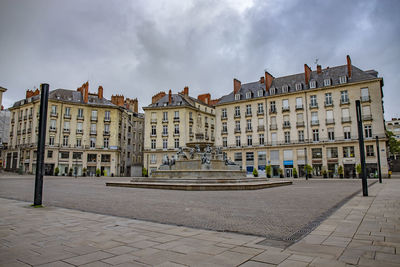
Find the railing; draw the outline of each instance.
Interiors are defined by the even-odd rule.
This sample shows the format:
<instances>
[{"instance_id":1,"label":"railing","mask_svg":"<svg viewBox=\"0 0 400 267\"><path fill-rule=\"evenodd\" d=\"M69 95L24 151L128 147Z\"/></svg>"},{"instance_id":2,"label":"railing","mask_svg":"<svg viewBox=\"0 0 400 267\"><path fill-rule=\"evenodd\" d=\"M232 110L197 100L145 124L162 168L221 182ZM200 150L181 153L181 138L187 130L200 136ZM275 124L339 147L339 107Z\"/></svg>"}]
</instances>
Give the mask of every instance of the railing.
<instances>
[{"instance_id":1,"label":"railing","mask_svg":"<svg viewBox=\"0 0 400 267\"><path fill-rule=\"evenodd\" d=\"M312 120L311 123L312 126L318 126L319 124L319 120Z\"/></svg>"},{"instance_id":2,"label":"railing","mask_svg":"<svg viewBox=\"0 0 400 267\"><path fill-rule=\"evenodd\" d=\"M299 121L301 122L296 122L296 126L299 127L304 127L305 126L305 122L303 121Z\"/></svg>"},{"instance_id":3,"label":"railing","mask_svg":"<svg viewBox=\"0 0 400 267\"><path fill-rule=\"evenodd\" d=\"M103 131L103 136L110 136L110 131Z\"/></svg>"},{"instance_id":4,"label":"railing","mask_svg":"<svg viewBox=\"0 0 400 267\"><path fill-rule=\"evenodd\" d=\"M372 115L362 115L363 122L364 121L371 121L372 119Z\"/></svg>"},{"instance_id":5,"label":"railing","mask_svg":"<svg viewBox=\"0 0 400 267\"><path fill-rule=\"evenodd\" d=\"M361 96L360 98L361 102L370 102L371 100L370 96L369 95L367 96Z\"/></svg>"},{"instance_id":6,"label":"railing","mask_svg":"<svg viewBox=\"0 0 400 267\"><path fill-rule=\"evenodd\" d=\"M311 108L309 109L318 108L318 103L310 103L309 107Z\"/></svg>"},{"instance_id":7,"label":"railing","mask_svg":"<svg viewBox=\"0 0 400 267\"><path fill-rule=\"evenodd\" d=\"M340 103L341 105L345 105L350 103L348 98L344 99L341 98Z\"/></svg>"},{"instance_id":8,"label":"railing","mask_svg":"<svg viewBox=\"0 0 400 267\"><path fill-rule=\"evenodd\" d=\"M58 117L58 113L56 112L51 112L50 115L52 117Z\"/></svg>"},{"instance_id":9,"label":"railing","mask_svg":"<svg viewBox=\"0 0 400 267\"><path fill-rule=\"evenodd\" d=\"M174 117L173 120L175 122L179 122L180 120L180 118L178 117Z\"/></svg>"},{"instance_id":10,"label":"railing","mask_svg":"<svg viewBox=\"0 0 400 267\"><path fill-rule=\"evenodd\" d=\"M236 129L235 128L234 133L241 133L241 129Z\"/></svg>"},{"instance_id":11,"label":"railing","mask_svg":"<svg viewBox=\"0 0 400 267\"><path fill-rule=\"evenodd\" d=\"M245 115L245 117L251 117L252 116L252 112L246 112Z\"/></svg>"},{"instance_id":12,"label":"railing","mask_svg":"<svg viewBox=\"0 0 400 267\"><path fill-rule=\"evenodd\" d=\"M205 127L208 127L209 126L208 122L205 122Z\"/></svg>"},{"instance_id":13,"label":"railing","mask_svg":"<svg viewBox=\"0 0 400 267\"><path fill-rule=\"evenodd\" d=\"M83 134L83 130L81 129L77 129L76 132L78 134Z\"/></svg>"},{"instance_id":14,"label":"railing","mask_svg":"<svg viewBox=\"0 0 400 267\"><path fill-rule=\"evenodd\" d=\"M333 118L331 119L326 119L326 123L327 125L330 124L334 124L335 122Z\"/></svg>"},{"instance_id":15,"label":"railing","mask_svg":"<svg viewBox=\"0 0 400 267\"><path fill-rule=\"evenodd\" d=\"M300 105L296 105L296 110L303 110L303 104L298 104Z\"/></svg>"},{"instance_id":16,"label":"railing","mask_svg":"<svg viewBox=\"0 0 400 267\"><path fill-rule=\"evenodd\" d=\"M342 117L341 121L343 122L341 123L351 122L351 117Z\"/></svg>"},{"instance_id":17,"label":"railing","mask_svg":"<svg viewBox=\"0 0 400 267\"><path fill-rule=\"evenodd\" d=\"M264 110L258 110L257 113L257 115L264 115Z\"/></svg>"},{"instance_id":18,"label":"railing","mask_svg":"<svg viewBox=\"0 0 400 267\"><path fill-rule=\"evenodd\" d=\"M96 135L97 134L97 130L90 130L90 135Z\"/></svg>"},{"instance_id":19,"label":"railing","mask_svg":"<svg viewBox=\"0 0 400 267\"><path fill-rule=\"evenodd\" d=\"M282 112L289 112L290 111L290 107L282 107Z\"/></svg>"},{"instance_id":20,"label":"railing","mask_svg":"<svg viewBox=\"0 0 400 267\"><path fill-rule=\"evenodd\" d=\"M70 129L64 128L63 131L63 133L70 133Z\"/></svg>"},{"instance_id":21,"label":"railing","mask_svg":"<svg viewBox=\"0 0 400 267\"><path fill-rule=\"evenodd\" d=\"M91 116L91 121L93 121L97 122L98 121L98 117Z\"/></svg>"},{"instance_id":22,"label":"railing","mask_svg":"<svg viewBox=\"0 0 400 267\"><path fill-rule=\"evenodd\" d=\"M151 119L151 123L157 123L157 119Z\"/></svg>"},{"instance_id":23,"label":"railing","mask_svg":"<svg viewBox=\"0 0 400 267\"><path fill-rule=\"evenodd\" d=\"M51 132L56 132L56 129L58 128L54 127L50 127L49 130Z\"/></svg>"},{"instance_id":24,"label":"railing","mask_svg":"<svg viewBox=\"0 0 400 267\"><path fill-rule=\"evenodd\" d=\"M77 118L77 120L84 120L84 116L83 115L81 116L78 115Z\"/></svg>"},{"instance_id":25,"label":"railing","mask_svg":"<svg viewBox=\"0 0 400 267\"><path fill-rule=\"evenodd\" d=\"M234 118L240 118L241 117L240 113L235 113L234 116Z\"/></svg>"},{"instance_id":26,"label":"railing","mask_svg":"<svg viewBox=\"0 0 400 267\"><path fill-rule=\"evenodd\" d=\"M111 118L109 117L104 117L104 122L111 122Z\"/></svg>"},{"instance_id":27,"label":"railing","mask_svg":"<svg viewBox=\"0 0 400 267\"><path fill-rule=\"evenodd\" d=\"M193 118L189 118L189 123L193 123Z\"/></svg>"},{"instance_id":28,"label":"railing","mask_svg":"<svg viewBox=\"0 0 400 267\"><path fill-rule=\"evenodd\" d=\"M64 114L64 119L71 119L71 115L69 114Z\"/></svg>"},{"instance_id":29,"label":"railing","mask_svg":"<svg viewBox=\"0 0 400 267\"><path fill-rule=\"evenodd\" d=\"M246 128L246 132L252 132L253 131L252 128Z\"/></svg>"},{"instance_id":30,"label":"railing","mask_svg":"<svg viewBox=\"0 0 400 267\"><path fill-rule=\"evenodd\" d=\"M222 134L225 135L223 134L228 134L227 128L226 130L221 130L221 134Z\"/></svg>"},{"instance_id":31,"label":"railing","mask_svg":"<svg viewBox=\"0 0 400 267\"><path fill-rule=\"evenodd\" d=\"M168 123L168 119L164 119L163 118L162 123Z\"/></svg>"},{"instance_id":32,"label":"railing","mask_svg":"<svg viewBox=\"0 0 400 267\"><path fill-rule=\"evenodd\" d=\"M290 128L291 126L290 127L290 122L287 121L283 123L283 128L285 129L286 128Z\"/></svg>"},{"instance_id":33,"label":"railing","mask_svg":"<svg viewBox=\"0 0 400 267\"><path fill-rule=\"evenodd\" d=\"M258 132L265 131L265 128L263 124L262 126L258 126L257 129Z\"/></svg>"},{"instance_id":34,"label":"railing","mask_svg":"<svg viewBox=\"0 0 400 267\"><path fill-rule=\"evenodd\" d=\"M327 107L333 106L333 101L325 101L324 103L326 108Z\"/></svg>"},{"instance_id":35,"label":"railing","mask_svg":"<svg viewBox=\"0 0 400 267\"><path fill-rule=\"evenodd\" d=\"M270 126L270 130L277 130L277 124L271 124Z\"/></svg>"},{"instance_id":36,"label":"railing","mask_svg":"<svg viewBox=\"0 0 400 267\"><path fill-rule=\"evenodd\" d=\"M277 108L271 108L269 112L269 113L274 114L277 112L276 109Z\"/></svg>"}]
</instances>

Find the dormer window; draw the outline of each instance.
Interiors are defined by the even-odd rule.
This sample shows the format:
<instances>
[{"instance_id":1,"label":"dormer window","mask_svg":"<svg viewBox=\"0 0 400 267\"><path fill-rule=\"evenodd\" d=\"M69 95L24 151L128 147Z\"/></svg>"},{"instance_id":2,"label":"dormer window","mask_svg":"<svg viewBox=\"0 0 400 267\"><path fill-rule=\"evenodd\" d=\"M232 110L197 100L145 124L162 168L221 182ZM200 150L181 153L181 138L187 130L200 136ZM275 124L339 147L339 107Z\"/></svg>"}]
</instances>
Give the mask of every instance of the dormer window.
<instances>
[{"instance_id":1,"label":"dormer window","mask_svg":"<svg viewBox=\"0 0 400 267\"><path fill-rule=\"evenodd\" d=\"M329 77L328 79L324 79L324 86L331 86L331 80Z\"/></svg>"},{"instance_id":2,"label":"dormer window","mask_svg":"<svg viewBox=\"0 0 400 267\"><path fill-rule=\"evenodd\" d=\"M257 94L259 98L260 97L263 96L263 90L258 90Z\"/></svg>"},{"instance_id":3,"label":"dormer window","mask_svg":"<svg viewBox=\"0 0 400 267\"><path fill-rule=\"evenodd\" d=\"M296 91L298 91L302 90L302 83L296 83L295 87Z\"/></svg>"},{"instance_id":4,"label":"dormer window","mask_svg":"<svg viewBox=\"0 0 400 267\"><path fill-rule=\"evenodd\" d=\"M339 79L339 83L342 84L347 83L347 76L340 76Z\"/></svg>"},{"instance_id":5,"label":"dormer window","mask_svg":"<svg viewBox=\"0 0 400 267\"><path fill-rule=\"evenodd\" d=\"M235 100L240 100L240 94L235 94Z\"/></svg>"},{"instance_id":6,"label":"dormer window","mask_svg":"<svg viewBox=\"0 0 400 267\"><path fill-rule=\"evenodd\" d=\"M288 85L283 85L282 87L282 91L283 93L287 93L288 91Z\"/></svg>"},{"instance_id":7,"label":"dormer window","mask_svg":"<svg viewBox=\"0 0 400 267\"><path fill-rule=\"evenodd\" d=\"M269 93L270 91L270 95L274 95L275 93L275 88L270 88Z\"/></svg>"},{"instance_id":8,"label":"dormer window","mask_svg":"<svg viewBox=\"0 0 400 267\"><path fill-rule=\"evenodd\" d=\"M310 87L311 89L316 88L316 81L315 80L311 80L310 83Z\"/></svg>"},{"instance_id":9,"label":"dormer window","mask_svg":"<svg viewBox=\"0 0 400 267\"><path fill-rule=\"evenodd\" d=\"M246 93L246 99L252 98L251 97L252 93L250 91Z\"/></svg>"}]
</instances>

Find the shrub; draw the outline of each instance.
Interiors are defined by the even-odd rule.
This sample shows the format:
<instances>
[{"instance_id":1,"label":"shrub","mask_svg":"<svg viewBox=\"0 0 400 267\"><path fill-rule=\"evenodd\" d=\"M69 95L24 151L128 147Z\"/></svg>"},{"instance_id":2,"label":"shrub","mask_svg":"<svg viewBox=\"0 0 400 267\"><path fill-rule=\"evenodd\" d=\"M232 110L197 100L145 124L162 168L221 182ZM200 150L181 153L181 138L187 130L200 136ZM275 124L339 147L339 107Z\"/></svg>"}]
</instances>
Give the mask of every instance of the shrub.
<instances>
[{"instance_id":1,"label":"shrub","mask_svg":"<svg viewBox=\"0 0 400 267\"><path fill-rule=\"evenodd\" d=\"M97 168L96 171L96 176L99 177L100 177L101 172L99 168Z\"/></svg>"},{"instance_id":2,"label":"shrub","mask_svg":"<svg viewBox=\"0 0 400 267\"><path fill-rule=\"evenodd\" d=\"M70 168L68 174L70 176L72 176L73 172L73 170L74 169Z\"/></svg>"},{"instance_id":3,"label":"shrub","mask_svg":"<svg viewBox=\"0 0 400 267\"><path fill-rule=\"evenodd\" d=\"M253 175L254 177L258 177L258 172L256 168L254 168L253 171Z\"/></svg>"},{"instance_id":4,"label":"shrub","mask_svg":"<svg viewBox=\"0 0 400 267\"><path fill-rule=\"evenodd\" d=\"M343 171L343 166L341 165L339 165L338 169L338 173L341 179L342 177L343 179L344 169Z\"/></svg>"},{"instance_id":5,"label":"shrub","mask_svg":"<svg viewBox=\"0 0 400 267\"><path fill-rule=\"evenodd\" d=\"M269 179L271 176L271 169L272 169L271 165L267 165L265 171L266 169L266 174Z\"/></svg>"},{"instance_id":6,"label":"shrub","mask_svg":"<svg viewBox=\"0 0 400 267\"><path fill-rule=\"evenodd\" d=\"M283 173L283 171L280 167L279 170L280 178L284 178Z\"/></svg>"},{"instance_id":7,"label":"shrub","mask_svg":"<svg viewBox=\"0 0 400 267\"><path fill-rule=\"evenodd\" d=\"M87 169L85 168L83 168L82 173L83 176L86 176L87 174Z\"/></svg>"},{"instance_id":8,"label":"shrub","mask_svg":"<svg viewBox=\"0 0 400 267\"><path fill-rule=\"evenodd\" d=\"M294 178L298 178L297 168L293 168L293 174Z\"/></svg>"},{"instance_id":9,"label":"shrub","mask_svg":"<svg viewBox=\"0 0 400 267\"><path fill-rule=\"evenodd\" d=\"M54 171L54 175L57 176L58 176L59 172L59 167L56 167Z\"/></svg>"},{"instance_id":10,"label":"shrub","mask_svg":"<svg viewBox=\"0 0 400 267\"><path fill-rule=\"evenodd\" d=\"M143 167L142 170L142 176L144 177L148 177L148 173L147 169Z\"/></svg>"}]
</instances>

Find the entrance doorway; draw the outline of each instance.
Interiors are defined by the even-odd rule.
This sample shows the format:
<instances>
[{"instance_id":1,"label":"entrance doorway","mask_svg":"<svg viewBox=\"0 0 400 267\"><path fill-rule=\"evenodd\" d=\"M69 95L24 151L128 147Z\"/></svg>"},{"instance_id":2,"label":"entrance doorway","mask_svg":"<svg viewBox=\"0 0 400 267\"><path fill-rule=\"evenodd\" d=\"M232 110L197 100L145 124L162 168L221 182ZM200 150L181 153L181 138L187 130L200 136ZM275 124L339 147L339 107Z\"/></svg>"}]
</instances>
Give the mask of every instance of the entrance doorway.
<instances>
[{"instance_id":1,"label":"entrance doorway","mask_svg":"<svg viewBox=\"0 0 400 267\"><path fill-rule=\"evenodd\" d=\"M293 176L293 168L289 168L285 167L285 177L289 177L288 178Z\"/></svg>"}]
</instances>

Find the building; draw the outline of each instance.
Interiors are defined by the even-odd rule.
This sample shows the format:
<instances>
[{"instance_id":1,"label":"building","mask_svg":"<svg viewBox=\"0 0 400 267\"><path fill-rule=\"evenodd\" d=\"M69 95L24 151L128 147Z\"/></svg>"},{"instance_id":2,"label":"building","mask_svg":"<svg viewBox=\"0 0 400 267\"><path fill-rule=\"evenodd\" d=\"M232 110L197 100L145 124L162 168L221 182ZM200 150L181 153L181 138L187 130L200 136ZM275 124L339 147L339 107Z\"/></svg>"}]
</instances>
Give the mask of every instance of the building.
<instances>
[{"instance_id":1,"label":"building","mask_svg":"<svg viewBox=\"0 0 400 267\"><path fill-rule=\"evenodd\" d=\"M137 113L137 100L124 100L124 96L113 96L111 102L103 97L103 89L100 85L97 93L89 93L89 83L87 82L76 90L57 89L50 92L49 96L47 120L45 157L45 175L52 175L58 167L60 175L81 175L85 173L89 175L95 175L98 170L105 176L118 175L129 175L132 164L142 164L142 156L135 157L135 161L129 161L132 155L140 155L140 151L133 151L131 146L125 145L125 134L122 130L137 131L141 133L143 118ZM27 90L26 98L16 102L10 109L11 115L10 140L6 157L6 170L18 170L29 173L35 172L36 166L37 139L39 119L40 93L38 89L34 91ZM140 138L135 138L132 143L138 146L142 143ZM132 124L137 127L128 126Z\"/></svg>"},{"instance_id":2,"label":"building","mask_svg":"<svg viewBox=\"0 0 400 267\"><path fill-rule=\"evenodd\" d=\"M189 96L189 88L185 87L183 91L177 94L172 94L170 89L168 94L161 92L152 97L152 103L148 106L143 108L145 115L144 160L144 165L150 172L157 169L162 163L163 159L167 157L171 158L175 156L177 151L180 147L184 148L199 142L206 142L213 146L215 138L215 112L214 105L217 100L211 100L210 94L199 95L197 99Z\"/></svg>"},{"instance_id":3,"label":"building","mask_svg":"<svg viewBox=\"0 0 400 267\"><path fill-rule=\"evenodd\" d=\"M381 165L383 173L387 173L386 139L383 112L383 80L375 70L364 71L352 65L350 57L347 55L347 64L323 69L319 64L314 72L305 64L303 73L280 77L275 77L267 72L258 81L244 84L234 78L233 92L222 97L215 107L216 123L216 146L222 147L226 155L249 172L256 168L262 173L267 165L271 165L273 177L278 177L282 170L284 177L292 177L294 167L302 177L304 173L304 167L307 163L312 166L314 175L321 175L322 170L327 170L330 176L337 176L339 166L343 166L345 177L351 177L355 175L356 166L360 161L355 100L360 100L362 105L362 114L367 170L368 174L374 173L377 168L377 156L375 137L379 137Z\"/></svg>"},{"instance_id":4,"label":"building","mask_svg":"<svg viewBox=\"0 0 400 267\"><path fill-rule=\"evenodd\" d=\"M2 104L2 94L7 91L7 89L2 87L0 87L0 170L3 169L4 159L4 152L7 148L9 136L10 120L10 113L8 110L4 110L4 108Z\"/></svg>"},{"instance_id":5,"label":"building","mask_svg":"<svg viewBox=\"0 0 400 267\"><path fill-rule=\"evenodd\" d=\"M385 122L386 126L386 130L392 132L397 141L400 141L400 118L393 118L389 121L387 121Z\"/></svg>"}]
</instances>

